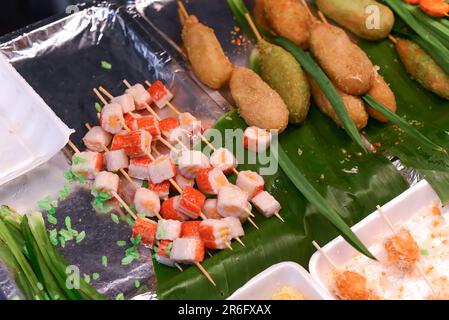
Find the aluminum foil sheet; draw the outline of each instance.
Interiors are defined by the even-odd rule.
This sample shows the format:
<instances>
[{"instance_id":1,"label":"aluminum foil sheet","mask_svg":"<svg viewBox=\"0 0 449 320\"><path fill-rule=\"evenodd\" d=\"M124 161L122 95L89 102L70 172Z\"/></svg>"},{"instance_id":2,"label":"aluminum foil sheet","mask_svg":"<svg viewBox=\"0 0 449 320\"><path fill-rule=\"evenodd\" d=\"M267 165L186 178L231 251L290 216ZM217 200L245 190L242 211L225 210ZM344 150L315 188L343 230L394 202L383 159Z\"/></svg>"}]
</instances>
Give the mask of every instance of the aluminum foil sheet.
<instances>
[{"instance_id":1,"label":"aluminum foil sheet","mask_svg":"<svg viewBox=\"0 0 449 320\"><path fill-rule=\"evenodd\" d=\"M119 7L102 2L91 5L81 4L74 14L58 16L0 38L0 49L19 72L65 123L77 132L70 138L83 150L81 139L86 132L85 123L97 124L95 105L97 101L91 89L102 85L115 95L121 94L125 88L122 82L125 78L132 83L162 79L175 94L174 104L181 109L198 115L206 127L211 126L215 121L229 106L220 95L212 97L203 90L183 67L184 59L162 38L157 36L135 10L133 6ZM79 244L68 243L61 251L70 264L79 266L81 275L99 273L101 278L91 283L108 297L114 299L118 293L124 293L127 299L142 294L145 299L154 299L156 283L149 252L142 252L142 259L127 266L120 264L127 247L117 247L117 241L130 239L131 231L126 221L116 225L108 215L96 213L91 205L92 197L87 189L78 189L59 205L56 216L59 222L56 229L62 228L65 217L70 216L74 230L86 231L87 237ZM69 158L66 152L60 152L51 161L27 174L0 187L0 203L8 205L24 213L35 209L39 200L48 195L55 197L64 184L63 172L69 168ZM0 285L8 299L19 294L9 274L0 268ZM101 61L107 61L113 66L109 71L101 67ZM102 256L108 257L108 267L102 266ZM134 283L137 279L143 285L137 290ZM56 226L49 225L50 230Z\"/></svg>"}]
</instances>

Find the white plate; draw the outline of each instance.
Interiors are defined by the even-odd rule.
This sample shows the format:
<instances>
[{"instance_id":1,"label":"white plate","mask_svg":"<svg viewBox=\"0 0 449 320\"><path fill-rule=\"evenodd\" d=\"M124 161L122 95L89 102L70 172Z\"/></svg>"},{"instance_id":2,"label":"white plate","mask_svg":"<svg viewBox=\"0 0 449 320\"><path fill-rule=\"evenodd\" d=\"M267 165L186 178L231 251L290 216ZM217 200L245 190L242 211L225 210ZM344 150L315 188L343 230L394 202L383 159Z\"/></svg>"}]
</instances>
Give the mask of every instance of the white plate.
<instances>
[{"instance_id":1,"label":"white plate","mask_svg":"<svg viewBox=\"0 0 449 320\"><path fill-rule=\"evenodd\" d=\"M303 267L296 263L292 262L284 262L272 266L256 276L249 281L228 298L228 300L271 300L273 295L280 291L284 287L288 287L299 293L303 294L306 300L324 300L329 298L325 291L315 283L308 272Z\"/></svg>"},{"instance_id":2,"label":"white plate","mask_svg":"<svg viewBox=\"0 0 449 320\"><path fill-rule=\"evenodd\" d=\"M47 161L66 145L70 136L74 131L69 129L54 113L43 100L7 61L4 56L0 53L0 176L0 185L5 183L33 169Z\"/></svg>"},{"instance_id":3,"label":"white plate","mask_svg":"<svg viewBox=\"0 0 449 320\"><path fill-rule=\"evenodd\" d=\"M417 212L426 207L437 204L442 204L439 198L428 182L423 180L419 183L382 207L384 213L387 215L394 225L401 225L414 216ZM377 211L376 211L351 228L355 233L368 248L378 240L380 236L391 232L385 221ZM326 290L327 294L336 299L335 295L328 289L331 279L332 269L328 262L322 254L316 252L312 257L309 263L309 270L312 277L316 282ZM350 261L357 252L342 237L338 237L323 247L323 251L328 254L335 264L340 268ZM447 206L444 211L449 209Z\"/></svg>"}]
</instances>

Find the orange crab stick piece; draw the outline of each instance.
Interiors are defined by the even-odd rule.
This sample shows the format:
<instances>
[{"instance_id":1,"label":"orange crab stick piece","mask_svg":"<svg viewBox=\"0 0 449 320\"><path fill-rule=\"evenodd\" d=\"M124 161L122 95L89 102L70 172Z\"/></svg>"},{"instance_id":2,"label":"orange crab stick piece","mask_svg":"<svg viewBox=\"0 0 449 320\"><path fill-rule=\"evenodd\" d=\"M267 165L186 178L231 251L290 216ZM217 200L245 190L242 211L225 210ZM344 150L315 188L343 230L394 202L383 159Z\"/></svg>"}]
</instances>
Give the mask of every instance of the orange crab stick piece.
<instances>
[{"instance_id":1,"label":"orange crab stick piece","mask_svg":"<svg viewBox=\"0 0 449 320\"><path fill-rule=\"evenodd\" d=\"M184 221L188 219L189 218L182 214L177 210L177 208L179 201L180 196L176 196L164 201L162 204L160 213L163 218L169 220L173 220Z\"/></svg>"},{"instance_id":2,"label":"orange crab stick piece","mask_svg":"<svg viewBox=\"0 0 449 320\"><path fill-rule=\"evenodd\" d=\"M197 190L192 187L187 186L183 191L180 197L177 210L184 215L185 215L192 219L197 219L201 215L201 211L203 206L206 199L206 196Z\"/></svg>"},{"instance_id":3,"label":"orange crab stick piece","mask_svg":"<svg viewBox=\"0 0 449 320\"><path fill-rule=\"evenodd\" d=\"M142 129L150 133L151 135L154 139L158 138L161 134L157 120L152 116L143 116L135 119L137 127L137 129Z\"/></svg>"},{"instance_id":4,"label":"orange crab stick piece","mask_svg":"<svg viewBox=\"0 0 449 320\"><path fill-rule=\"evenodd\" d=\"M149 189L157 194L161 200L167 200L169 196L170 186L170 182L168 181L164 181L164 182L156 184L152 183L149 183Z\"/></svg>"},{"instance_id":5,"label":"orange crab stick piece","mask_svg":"<svg viewBox=\"0 0 449 320\"><path fill-rule=\"evenodd\" d=\"M142 218L138 218L135 222L135 223L133 227L133 238L136 238L139 234L141 237L141 243L148 246L152 248L154 244L157 230L157 223L151 220Z\"/></svg>"},{"instance_id":6,"label":"orange crab stick piece","mask_svg":"<svg viewBox=\"0 0 449 320\"><path fill-rule=\"evenodd\" d=\"M213 195L217 195L220 189L230 183L224 174L220 169L210 167L210 168L201 169L197 174L196 179L197 186L200 191L206 194Z\"/></svg>"},{"instance_id":7,"label":"orange crab stick piece","mask_svg":"<svg viewBox=\"0 0 449 320\"><path fill-rule=\"evenodd\" d=\"M133 131L129 133L119 134L115 135L112 142L111 151L123 149L129 157L141 157L147 154L150 149L152 140L151 135L147 131L143 130L139 130L137 131Z\"/></svg>"},{"instance_id":8,"label":"orange crab stick piece","mask_svg":"<svg viewBox=\"0 0 449 320\"><path fill-rule=\"evenodd\" d=\"M159 122L159 126L160 130L164 135L168 136L172 131L180 126L178 119L175 117L169 117L164 119L163 119Z\"/></svg>"},{"instance_id":9,"label":"orange crab stick piece","mask_svg":"<svg viewBox=\"0 0 449 320\"><path fill-rule=\"evenodd\" d=\"M200 234L199 230L200 230L201 221L184 221L186 222L182 222L181 229L181 238L189 238L200 239Z\"/></svg>"}]
</instances>

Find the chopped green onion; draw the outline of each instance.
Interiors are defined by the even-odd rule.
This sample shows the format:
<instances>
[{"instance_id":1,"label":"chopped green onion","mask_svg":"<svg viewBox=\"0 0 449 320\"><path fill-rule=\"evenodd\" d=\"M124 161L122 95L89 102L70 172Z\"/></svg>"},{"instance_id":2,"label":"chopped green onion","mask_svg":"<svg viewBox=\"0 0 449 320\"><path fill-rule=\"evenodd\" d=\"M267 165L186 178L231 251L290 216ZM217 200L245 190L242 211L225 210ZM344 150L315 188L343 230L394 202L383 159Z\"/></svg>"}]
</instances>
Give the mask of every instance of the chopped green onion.
<instances>
[{"instance_id":1,"label":"chopped green onion","mask_svg":"<svg viewBox=\"0 0 449 320\"><path fill-rule=\"evenodd\" d=\"M111 70L112 68L112 64L104 60L102 61L101 62L101 67L106 70Z\"/></svg>"}]
</instances>

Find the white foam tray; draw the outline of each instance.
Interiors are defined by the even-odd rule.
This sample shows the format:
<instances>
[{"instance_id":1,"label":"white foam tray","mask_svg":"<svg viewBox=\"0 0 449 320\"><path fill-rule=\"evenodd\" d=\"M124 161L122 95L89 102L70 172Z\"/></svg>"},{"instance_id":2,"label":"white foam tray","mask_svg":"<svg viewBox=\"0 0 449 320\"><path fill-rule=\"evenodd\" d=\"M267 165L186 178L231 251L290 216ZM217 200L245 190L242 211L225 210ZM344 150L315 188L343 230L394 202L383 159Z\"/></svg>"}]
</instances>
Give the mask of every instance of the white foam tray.
<instances>
[{"instance_id":1,"label":"white foam tray","mask_svg":"<svg viewBox=\"0 0 449 320\"><path fill-rule=\"evenodd\" d=\"M441 202L438 196L429 184L423 180L393 200L382 207L383 211L387 215L394 225L402 225L416 214L419 210ZM390 229L377 210L352 228L355 233L368 248L377 241L381 235L390 233ZM309 263L309 271L312 277L326 292L330 296L334 299L337 298L328 287L331 279L332 268L322 254L316 252L312 257ZM322 248L324 252L328 254L338 267L342 267L349 262L357 251L350 246L342 237L338 237ZM449 209L449 205L442 211L446 213Z\"/></svg>"},{"instance_id":2,"label":"white foam tray","mask_svg":"<svg viewBox=\"0 0 449 320\"><path fill-rule=\"evenodd\" d=\"M303 267L296 263L292 262L284 262L272 266L256 276L249 281L228 298L228 300L270 300L273 295L278 292L284 287L288 287L304 295L306 300L325 300L330 298L324 290L314 282L310 275Z\"/></svg>"},{"instance_id":3,"label":"white foam tray","mask_svg":"<svg viewBox=\"0 0 449 320\"><path fill-rule=\"evenodd\" d=\"M68 128L54 113L44 101L7 61L0 51L0 185L5 183L33 169L47 161L66 145L70 136L74 131Z\"/></svg>"}]
</instances>

